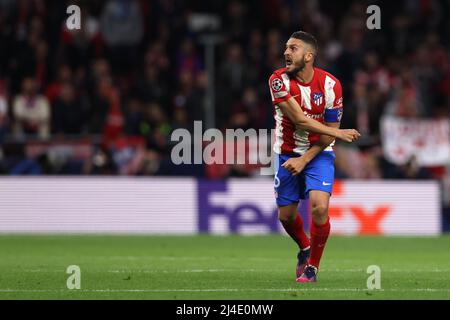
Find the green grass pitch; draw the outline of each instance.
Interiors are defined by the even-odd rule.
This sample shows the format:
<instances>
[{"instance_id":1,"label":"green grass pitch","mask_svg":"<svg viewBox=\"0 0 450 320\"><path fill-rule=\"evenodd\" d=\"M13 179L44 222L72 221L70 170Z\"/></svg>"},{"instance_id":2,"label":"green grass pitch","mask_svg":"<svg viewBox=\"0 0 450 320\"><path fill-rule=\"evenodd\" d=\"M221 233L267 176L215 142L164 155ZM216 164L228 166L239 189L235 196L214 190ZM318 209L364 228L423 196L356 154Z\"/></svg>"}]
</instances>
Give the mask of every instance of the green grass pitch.
<instances>
[{"instance_id":1,"label":"green grass pitch","mask_svg":"<svg viewBox=\"0 0 450 320\"><path fill-rule=\"evenodd\" d=\"M256 236L87 236L1 235L0 240L0 299L272 299L276 300L299 299L450 299L450 236L432 237L346 237L330 236L323 258L317 284L296 284L295 279L296 246L288 237L279 235ZM381 269L381 290L367 290L367 267L371 265L378 265ZM81 270L81 290L69 290L65 284L70 275L65 272L69 265L78 265Z\"/></svg>"}]
</instances>

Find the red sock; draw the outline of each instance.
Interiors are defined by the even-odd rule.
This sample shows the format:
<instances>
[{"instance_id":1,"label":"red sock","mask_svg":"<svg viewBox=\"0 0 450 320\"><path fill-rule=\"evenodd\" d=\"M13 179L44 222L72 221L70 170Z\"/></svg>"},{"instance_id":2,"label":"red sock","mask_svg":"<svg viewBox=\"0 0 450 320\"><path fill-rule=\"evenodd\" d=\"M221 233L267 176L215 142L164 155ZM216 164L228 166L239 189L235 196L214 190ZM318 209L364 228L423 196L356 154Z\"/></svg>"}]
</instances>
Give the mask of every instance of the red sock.
<instances>
[{"instance_id":1,"label":"red sock","mask_svg":"<svg viewBox=\"0 0 450 320\"><path fill-rule=\"evenodd\" d=\"M294 221L289 223L287 222L282 222L282 224L285 230L298 245L300 249L304 249L310 246L310 242L308 237L304 231L302 218L297 214L295 219Z\"/></svg>"},{"instance_id":2,"label":"red sock","mask_svg":"<svg viewBox=\"0 0 450 320\"><path fill-rule=\"evenodd\" d=\"M318 268L324 248L328 238L330 231L330 223L328 218L326 223L322 225L317 225L312 221L310 233L311 235L311 250L309 259L308 264L312 265Z\"/></svg>"}]
</instances>

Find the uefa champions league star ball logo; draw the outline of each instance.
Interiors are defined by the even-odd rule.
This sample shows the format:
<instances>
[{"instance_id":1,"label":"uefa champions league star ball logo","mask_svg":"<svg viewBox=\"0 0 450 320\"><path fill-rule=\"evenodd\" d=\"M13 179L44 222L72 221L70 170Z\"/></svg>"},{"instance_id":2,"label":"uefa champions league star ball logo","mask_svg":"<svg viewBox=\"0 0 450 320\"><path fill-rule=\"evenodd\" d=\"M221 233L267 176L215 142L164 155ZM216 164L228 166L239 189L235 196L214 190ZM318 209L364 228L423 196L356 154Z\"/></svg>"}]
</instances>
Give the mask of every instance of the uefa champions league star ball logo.
<instances>
[{"instance_id":1,"label":"uefa champions league star ball logo","mask_svg":"<svg viewBox=\"0 0 450 320\"><path fill-rule=\"evenodd\" d=\"M279 79L277 78L272 81L271 86L274 91L280 91L282 87L282 81Z\"/></svg>"}]
</instances>

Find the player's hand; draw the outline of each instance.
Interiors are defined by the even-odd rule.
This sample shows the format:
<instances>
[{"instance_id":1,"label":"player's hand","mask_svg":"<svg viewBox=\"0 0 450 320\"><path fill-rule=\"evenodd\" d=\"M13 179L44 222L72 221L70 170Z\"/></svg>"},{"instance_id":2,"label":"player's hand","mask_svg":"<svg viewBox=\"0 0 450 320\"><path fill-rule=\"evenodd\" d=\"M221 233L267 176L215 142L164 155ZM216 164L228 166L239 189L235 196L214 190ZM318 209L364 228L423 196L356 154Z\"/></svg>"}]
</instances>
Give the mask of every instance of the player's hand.
<instances>
[{"instance_id":1,"label":"player's hand","mask_svg":"<svg viewBox=\"0 0 450 320\"><path fill-rule=\"evenodd\" d=\"M353 129L339 129L338 132L337 138L350 143L355 141L361 136L359 132L357 130Z\"/></svg>"},{"instance_id":2,"label":"player's hand","mask_svg":"<svg viewBox=\"0 0 450 320\"><path fill-rule=\"evenodd\" d=\"M295 176L300 174L303 170L307 164L303 157L297 157L295 158L291 158L284 162L282 166L286 169L293 175Z\"/></svg>"}]
</instances>

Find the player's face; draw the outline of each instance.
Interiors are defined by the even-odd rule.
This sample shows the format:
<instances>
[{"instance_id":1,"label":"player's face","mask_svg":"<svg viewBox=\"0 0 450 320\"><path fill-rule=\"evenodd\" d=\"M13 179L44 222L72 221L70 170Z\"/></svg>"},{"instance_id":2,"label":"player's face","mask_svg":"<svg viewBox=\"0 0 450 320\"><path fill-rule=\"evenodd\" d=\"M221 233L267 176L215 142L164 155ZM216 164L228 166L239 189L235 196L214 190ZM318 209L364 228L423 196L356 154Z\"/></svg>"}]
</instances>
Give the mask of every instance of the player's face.
<instances>
[{"instance_id":1,"label":"player's face","mask_svg":"<svg viewBox=\"0 0 450 320\"><path fill-rule=\"evenodd\" d=\"M285 60L286 72L293 75L303 70L305 66L307 61L306 57L308 53L306 44L302 41L294 38L290 38L286 44L286 48L284 54Z\"/></svg>"}]
</instances>

